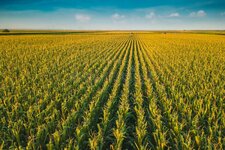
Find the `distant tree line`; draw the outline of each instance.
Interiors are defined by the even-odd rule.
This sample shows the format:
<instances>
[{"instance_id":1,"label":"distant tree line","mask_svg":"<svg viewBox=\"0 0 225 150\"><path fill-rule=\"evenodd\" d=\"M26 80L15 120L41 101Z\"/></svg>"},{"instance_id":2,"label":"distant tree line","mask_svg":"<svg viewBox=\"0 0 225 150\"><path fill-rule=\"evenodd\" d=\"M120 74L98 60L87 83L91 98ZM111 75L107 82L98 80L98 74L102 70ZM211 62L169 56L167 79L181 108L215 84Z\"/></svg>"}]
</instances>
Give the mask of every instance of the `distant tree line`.
<instances>
[{"instance_id":1,"label":"distant tree line","mask_svg":"<svg viewBox=\"0 0 225 150\"><path fill-rule=\"evenodd\" d=\"M3 29L2 32L10 32L10 30L8 29Z\"/></svg>"}]
</instances>

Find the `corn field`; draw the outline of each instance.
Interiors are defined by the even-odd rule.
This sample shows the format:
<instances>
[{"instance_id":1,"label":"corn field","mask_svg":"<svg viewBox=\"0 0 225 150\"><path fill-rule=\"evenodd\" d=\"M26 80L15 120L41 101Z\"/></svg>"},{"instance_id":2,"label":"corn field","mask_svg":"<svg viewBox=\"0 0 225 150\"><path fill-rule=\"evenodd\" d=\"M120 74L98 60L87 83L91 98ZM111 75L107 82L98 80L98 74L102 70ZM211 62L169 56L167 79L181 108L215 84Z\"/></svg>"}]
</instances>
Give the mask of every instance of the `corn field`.
<instances>
[{"instance_id":1,"label":"corn field","mask_svg":"<svg viewBox=\"0 0 225 150\"><path fill-rule=\"evenodd\" d=\"M0 149L60 149L103 150L107 149L116 150L126 149L130 150L135 149L139 150L152 149L160 150L169 149L225 149L225 36L221 35L186 33L170 33L166 34L156 33L113 33L53 35L24 35L0 36Z\"/></svg>"}]
</instances>

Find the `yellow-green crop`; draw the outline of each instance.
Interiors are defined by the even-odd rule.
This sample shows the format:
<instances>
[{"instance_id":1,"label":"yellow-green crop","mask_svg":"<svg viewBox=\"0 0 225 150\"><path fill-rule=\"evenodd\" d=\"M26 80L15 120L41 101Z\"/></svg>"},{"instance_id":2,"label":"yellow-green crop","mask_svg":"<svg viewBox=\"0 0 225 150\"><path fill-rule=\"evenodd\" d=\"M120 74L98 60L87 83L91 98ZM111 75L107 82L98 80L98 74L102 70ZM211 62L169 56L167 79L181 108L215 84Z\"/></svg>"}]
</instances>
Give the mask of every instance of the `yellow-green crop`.
<instances>
[{"instance_id":1,"label":"yellow-green crop","mask_svg":"<svg viewBox=\"0 0 225 150\"><path fill-rule=\"evenodd\" d=\"M185 33L170 33L166 34L137 32L132 33L105 32L96 34L88 33L79 34L47 35L0 35L0 149L94 149L98 150L105 149L119 150L124 149L136 149L140 150L151 149L225 149L225 35Z\"/></svg>"}]
</instances>

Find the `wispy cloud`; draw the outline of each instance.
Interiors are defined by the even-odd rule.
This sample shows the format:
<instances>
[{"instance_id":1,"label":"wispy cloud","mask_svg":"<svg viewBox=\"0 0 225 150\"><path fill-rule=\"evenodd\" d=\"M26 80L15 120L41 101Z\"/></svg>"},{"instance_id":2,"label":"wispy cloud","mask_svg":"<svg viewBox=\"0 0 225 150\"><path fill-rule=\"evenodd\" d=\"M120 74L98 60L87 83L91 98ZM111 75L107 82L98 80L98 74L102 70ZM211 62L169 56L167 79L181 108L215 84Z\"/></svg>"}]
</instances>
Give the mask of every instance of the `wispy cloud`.
<instances>
[{"instance_id":1,"label":"wispy cloud","mask_svg":"<svg viewBox=\"0 0 225 150\"><path fill-rule=\"evenodd\" d=\"M168 16L171 17L179 17L180 15L180 14L176 12L177 13L172 13Z\"/></svg>"},{"instance_id":2,"label":"wispy cloud","mask_svg":"<svg viewBox=\"0 0 225 150\"><path fill-rule=\"evenodd\" d=\"M92 18L88 15L84 14L76 14L75 17L76 21L83 22L87 22Z\"/></svg>"},{"instance_id":3,"label":"wispy cloud","mask_svg":"<svg viewBox=\"0 0 225 150\"><path fill-rule=\"evenodd\" d=\"M111 17L116 20L122 19L125 18L125 15L123 15L118 13L114 13Z\"/></svg>"},{"instance_id":4,"label":"wispy cloud","mask_svg":"<svg viewBox=\"0 0 225 150\"><path fill-rule=\"evenodd\" d=\"M153 7L127 10L127 9L104 8L88 9L72 9L62 8L52 11L26 10L0 10L0 19L1 21L0 28L25 29L23 28L34 29L77 29L81 30L90 29L96 30L97 29L140 29L145 30L176 29L224 29L225 22L224 18L225 14L225 10L212 11L203 7L197 8L194 11L193 8L177 8L167 6L169 7ZM214 17L212 22L212 16ZM204 17L201 20L200 17Z\"/></svg>"},{"instance_id":5,"label":"wispy cloud","mask_svg":"<svg viewBox=\"0 0 225 150\"><path fill-rule=\"evenodd\" d=\"M196 12L192 12L188 15L191 17L203 17L207 15L205 11L204 10L200 10Z\"/></svg>"},{"instance_id":6,"label":"wispy cloud","mask_svg":"<svg viewBox=\"0 0 225 150\"><path fill-rule=\"evenodd\" d=\"M154 12L151 12L147 14L146 13L145 18L150 19L154 18L156 16Z\"/></svg>"}]
</instances>

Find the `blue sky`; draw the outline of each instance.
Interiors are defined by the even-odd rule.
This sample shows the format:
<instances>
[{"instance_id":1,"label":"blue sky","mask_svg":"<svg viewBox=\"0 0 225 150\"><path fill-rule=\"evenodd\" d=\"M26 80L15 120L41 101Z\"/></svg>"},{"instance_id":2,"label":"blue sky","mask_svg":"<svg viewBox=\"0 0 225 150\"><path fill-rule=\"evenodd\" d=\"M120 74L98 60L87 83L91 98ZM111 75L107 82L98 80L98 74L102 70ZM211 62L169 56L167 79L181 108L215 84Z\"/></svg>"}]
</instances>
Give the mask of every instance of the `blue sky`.
<instances>
[{"instance_id":1,"label":"blue sky","mask_svg":"<svg viewBox=\"0 0 225 150\"><path fill-rule=\"evenodd\" d=\"M19 29L60 29L95 30L138 30L163 30L204 29L225 29L225 0L198 0L200 1L192 0L41 0L37 1L29 0L1 0L0 9L0 28Z\"/></svg>"}]
</instances>

